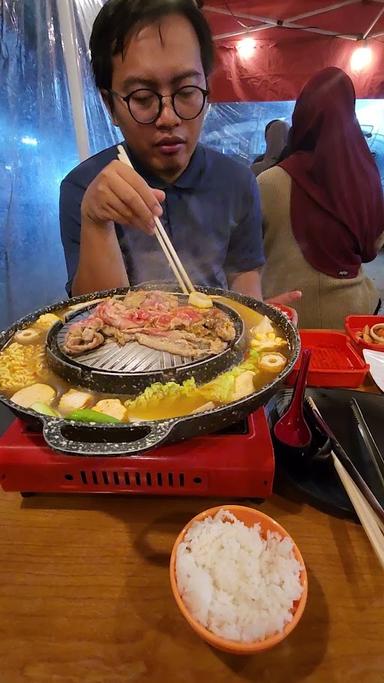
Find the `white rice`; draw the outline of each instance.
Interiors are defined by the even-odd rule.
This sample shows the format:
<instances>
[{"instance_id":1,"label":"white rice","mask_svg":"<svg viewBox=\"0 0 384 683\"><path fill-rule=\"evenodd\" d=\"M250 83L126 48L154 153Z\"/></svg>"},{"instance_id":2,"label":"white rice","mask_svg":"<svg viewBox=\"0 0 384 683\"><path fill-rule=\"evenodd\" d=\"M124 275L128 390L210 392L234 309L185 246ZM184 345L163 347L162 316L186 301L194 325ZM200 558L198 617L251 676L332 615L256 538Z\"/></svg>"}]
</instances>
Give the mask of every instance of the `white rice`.
<instances>
[{"instance_id":1,"label":"white rice","mask_svg":"<svg viewBox=\"0 0 384 683\"><path fill-rule=\"evenodd\" d=\"M303 568L294 556L292 540L270 531L265 539L261 536L259 523L249 528L223 507L215 516L193 524L188 530L177 550L176 561L176 574L178 589L183 601L195 619L212 632L224 638L235 641L248 642L264 639L268 636L281 632L293 616L293 602L299 599L303 590L300 580L300 572Z\"/></svg>"}]
</instances>

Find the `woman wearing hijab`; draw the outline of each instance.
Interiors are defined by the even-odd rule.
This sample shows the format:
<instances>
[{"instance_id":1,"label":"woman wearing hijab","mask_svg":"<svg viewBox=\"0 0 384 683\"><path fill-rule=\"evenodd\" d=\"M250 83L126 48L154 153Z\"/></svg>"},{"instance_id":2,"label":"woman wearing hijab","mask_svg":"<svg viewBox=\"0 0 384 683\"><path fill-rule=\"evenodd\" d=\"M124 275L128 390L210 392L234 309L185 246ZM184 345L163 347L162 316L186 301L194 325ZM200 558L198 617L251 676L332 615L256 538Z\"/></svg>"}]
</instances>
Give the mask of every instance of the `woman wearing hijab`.
<instances>
[{"instance_id":1,"label":"woman wearing hijab","mask_svg":"<svg viewBox=\"0 0 384 683\"><path fill-rule=\"evenodd\" d=\"M372 281L365 274L361 264L373 260L384 241L384 205L380 177L355 115L355 91L351 80L341 69L330 67L319 72L307 83L298 99L294 110L289 140L289 155L283 162L258 176L263 215L266 261L262 280L264 297L272 297L278 291L297 288L303 291L303 298L292 305L297 309L300 327L343 328L345 316L349 314L373 314L379 305L379 295Z\"/></svg>"},{"instance_id":2,"label":"woman wearing hijab","mask_svg":"<svg viewBox=\"0 0 384 683\"><path fill-rule=\"evenodd\" d=\"M268 123L265 129L266 150L265 154L255 160L251 167L255 175L257 176L264 171L278 163L281 155L287 144L289 130L289 126L285 121L277 120L273 120Z\"/></svg>"}]
</instances>

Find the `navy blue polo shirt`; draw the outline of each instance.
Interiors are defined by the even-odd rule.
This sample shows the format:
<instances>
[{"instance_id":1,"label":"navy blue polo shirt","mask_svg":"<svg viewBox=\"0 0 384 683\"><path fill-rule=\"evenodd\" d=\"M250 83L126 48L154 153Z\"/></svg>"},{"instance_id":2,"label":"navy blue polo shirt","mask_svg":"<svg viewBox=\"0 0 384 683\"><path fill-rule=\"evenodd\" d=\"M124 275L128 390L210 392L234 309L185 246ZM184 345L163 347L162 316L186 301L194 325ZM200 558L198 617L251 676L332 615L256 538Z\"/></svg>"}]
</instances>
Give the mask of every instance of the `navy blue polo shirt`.
<instances>
[{"instance_id":1,"label":"navy blue polo shirt","mask_svg":"<svg viewBox=\"0 0 384 683\"><path fill-rule=\"evenodd\" d=\"M152 188L164 189L166 195L161 220L182 262L194 284L219 287L228 289L228 277L232 274L253 270L263 265L262 223L257 185L254 174L248 167L199 143L187 168L173 184L167 184L152 175L128 152L134 167ZM86 160L69 173L61 184L60 201L60 217L61 233L68 273L67 292L71 293L71 284L78 266L80 242L81 214L80 208L85 189L105 166L117 157L117 148L113 146ZM116 224L116 232L126 267L129 280L132 285L147 281L173 281L174 277L156 238L135 228Z\"/></svg>"}]
</instances>

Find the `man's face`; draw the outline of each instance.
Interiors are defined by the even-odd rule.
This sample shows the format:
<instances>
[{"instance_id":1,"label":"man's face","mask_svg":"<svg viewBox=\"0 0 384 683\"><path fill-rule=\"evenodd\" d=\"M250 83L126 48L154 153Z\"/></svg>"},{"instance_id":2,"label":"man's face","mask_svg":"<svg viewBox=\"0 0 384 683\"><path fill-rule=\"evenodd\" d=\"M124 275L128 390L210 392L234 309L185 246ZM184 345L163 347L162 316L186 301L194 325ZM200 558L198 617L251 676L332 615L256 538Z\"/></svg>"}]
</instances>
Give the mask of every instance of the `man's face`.
<instances>
[{"instance_id":1,"label":"man's face","mask_svg":"<svg viewBox=\"0 0 384 683\"><path fill-rule=\"evenodd\" d=\"M149 88L163 95L170 95L182 86L195 85L205 89L206 81L201 61L200 48L194 29L187 19L180 15L169 15L156 22L141 29L128 40L123 58L120 54L114 56L112 62L112 89L120 94L125 96L140 88ZM142 124L135 121L124 102L119 97L114 97L113 120L120 128L129 146L140 161L157 175L169 182L174 181L186 168L195 149L203 122L204 110L194 120L183 120L174 112L170 98L163 100L163 107L160 117L152 124Z\"/></svg>"}]
</instances>

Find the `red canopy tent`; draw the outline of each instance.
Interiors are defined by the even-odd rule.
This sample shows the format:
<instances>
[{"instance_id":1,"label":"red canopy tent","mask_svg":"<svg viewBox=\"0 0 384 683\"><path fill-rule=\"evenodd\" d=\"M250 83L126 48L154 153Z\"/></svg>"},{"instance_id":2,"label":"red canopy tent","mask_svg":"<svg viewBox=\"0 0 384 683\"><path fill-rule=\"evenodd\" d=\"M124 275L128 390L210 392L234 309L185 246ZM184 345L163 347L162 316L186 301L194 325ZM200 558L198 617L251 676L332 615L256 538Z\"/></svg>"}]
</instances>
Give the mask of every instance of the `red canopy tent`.
<instances>
[{"instance_id":1,"label":"red canopy tent","mask_svg":"<svg viewBox=\"0 0 384 683\"><path fill-rule=\"evenodd\" d=\"M331 65L343 68L353 78L358 98L384 98L384 0L340 0L331 4L331 0L236 0L206 0L204 11L213 31L217 52L217 66L212 81L212 99L218 102L290 100L296 99L303 85L317 70ZM371 57L370 64L358 71L351 66L351 58L356 49L362 45L370 47ZM255 40L248 57L241 56L238 50L239 41L247 37Z\"/></svg>"}]
</instances>

